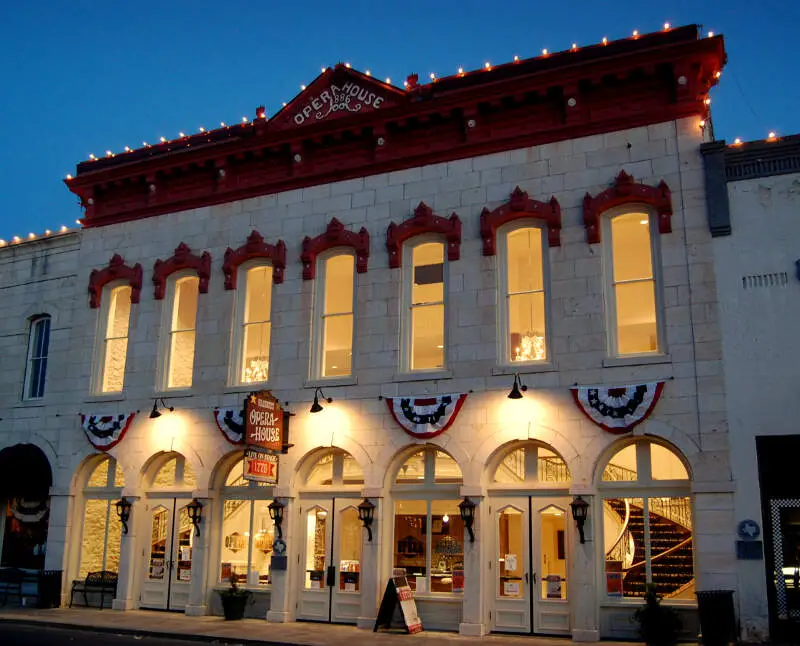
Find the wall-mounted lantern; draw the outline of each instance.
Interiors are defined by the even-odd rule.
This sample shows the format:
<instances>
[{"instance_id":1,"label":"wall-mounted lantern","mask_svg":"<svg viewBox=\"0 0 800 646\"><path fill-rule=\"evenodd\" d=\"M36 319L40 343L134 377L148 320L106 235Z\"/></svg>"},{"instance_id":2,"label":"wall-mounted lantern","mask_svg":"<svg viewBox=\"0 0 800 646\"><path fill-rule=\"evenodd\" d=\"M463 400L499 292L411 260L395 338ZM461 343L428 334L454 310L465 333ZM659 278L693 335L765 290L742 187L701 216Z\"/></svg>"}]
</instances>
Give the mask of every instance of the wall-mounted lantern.
<instances>
[{"instance_id":1,"label":"wall-mounted lantern","mask_svg":"<svg viewBox=\"0 0 800 646\"><path fill-rule=\"evenodd\" d=\"M324 409L320 402L320 396L324 400L329 404L333 402L333 398L329 397L326 398L320 387L315 388L315 393L313 403L310 409L310 413L316 413L320 412Z\"/></svg>"},{"instance_id":2,"label":"wall-mounted lantern","mask_svg":"<svg viewBox=\"0 0 800 646\"><path fill-rule=\"evenodd\" d=\"M585 543L584 526L587 516L589 507L589 503L584 500L579 494L570 504L573 518L576 523L579 533L581 544Z\"/></svg>"},{"instance_id":3,"label":"wall-mounted lantern","mask_svg":"<svg viewBox=\"0 0 800 646\"><path fill-rule=\"evenodd\" d=\"M193 498L186 508L191 522L195 529L196 535L200 535L199 525L202 519L203 504L195 498Z\"/></svg>"},{"instance_id":4,"label":"wall-mounted lantern","mask_svg":"<svg viewBox=\"0 0 800 646\"><path fill-rule=\"evenodd\" d=\"M132 503L123 496L120 500L115 503L116 511L123 528L123 533L128 535L128 528L127 523L129 519L132 506Z\"/></svg>"},{"instance_id":5,"label":"wall-mounted lantern","mask_svg":"<svg viewBox=\"0 0 800 646\"><path fill-rule=\"evenodd\" d=\"M521 382L519 374L515 374L513 386L510 392L507 397L514 400L522 399L524 395L522 394L527 390L527 386Z\"/></svg>"},{"instance_id":6,"label":"wall-mounted lantern","mask_svg":"<svg viewBox=\"0 0 800 646\"><path fill-rule=\"evenodd\" d=\"M466 497L459 503L460 515L465 527L467 529L470 539L474 544L475 538L473 530L476 504L467 497Z\"/></svg>"},{"instance_id":7,"label":"wall-mounted lantern","mask_svg":"<svg viewBox=\"0 0 800 646\"><path fill-rule=\"evenodd\" d=\"M158 409L158 403L160 398L162 406L163 407L171 412L175 411L173 406L167 406L165 401L162 397L154 399L154 404L150 414L149 415L149 419L155 419L159 418L162 414Z\"/></svg>"},{"instance_id":8,"label":"wall-mounted lantern","mask_svg":"<svg viewBox=\"0 0 800 646\"><path fill-rule=\"evenodd\" d=\"M364 528L366 528L368 532L368 541L371 542L373 537L371 527L373 523L375 505L366 498L358 505L359 520L362 522Z\"/></svg>"},{"instance_id":9,"label":"wall-mounted lantern","mask_svg":"<svg viewBox=\"0 0 800 646\"><path fill-rule=\"evenodd\" d=\"M282 524L284 515L285 505L276 499L268 506L269 516L273 521L277 530L278 535L278 539L282 539Z\"/></svg>"}]
</instances>

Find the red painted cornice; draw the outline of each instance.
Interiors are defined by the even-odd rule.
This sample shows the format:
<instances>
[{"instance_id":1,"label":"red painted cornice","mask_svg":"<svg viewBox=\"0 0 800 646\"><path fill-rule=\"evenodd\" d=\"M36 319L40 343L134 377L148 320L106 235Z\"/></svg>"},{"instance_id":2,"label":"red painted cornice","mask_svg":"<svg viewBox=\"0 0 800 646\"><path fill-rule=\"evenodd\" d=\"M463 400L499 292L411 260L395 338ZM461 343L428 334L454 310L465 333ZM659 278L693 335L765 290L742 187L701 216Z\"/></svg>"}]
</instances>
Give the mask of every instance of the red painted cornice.
<instances>
[{"instance_id":1,"label":"red painted cornice","mask_svg":"<svg viewBox=\"0 0 800 646\"><path fill-rule=\"evenodd\" d=\"M204 251L201 256L194 255L186 244L182 242L175 249L173 256L165 260L157 259L154 265L153 275L154 295L155 300L162 300L165 295L167 278L173 273L187 269L194 271L199 276L199 286L198 291L203 294L207 293L210 277L211 257L209 251Z\"/></svg>"},{"instance_id":2,"label":"red painted cornice","mask_svg":"<svg viewBox=\"0 0 800 646\"><path fill-rule=\"evenodd\" d=\"M459 217L453 212L449 218L434 215L430 207L421 201L414 211L414 215L398 225L392 221L387 229L386 247L389 254L389 267L394 269L402 267L402 244L407 240L418 235L429 233L439 234L445 237L447 244L447 253L449 262L459 260L460 256L461 232L461 222Z\"/></svg>"},{"instance_id":3,"label":"red painted cornice","mask_svg":"<svg viewBox=\"0 0 800 646\"><path fill-rule=\"evenodd\" d=\"M258 231L253 230L244 244L235 250L229 247L224 254L223 271L225 278L225 290L235 290L237 285L237 270L242 263L254 259L265 259L271 262L273 270L273 284L279 284L283 282L286 263L286 246L283 240L280 240L274 245L265 242L263 237Z\"/></svg>"},{"instance_id":4,"label":"red painted cornice","mask_svg":"<svg viewBox=\"0 0 800 646\"><path fill-rule=\"evenodd\" d=\"M100 226L319 184L638 126L707 113L704 100L726 61L722 37L699 39L695 25L511 63L411 87L405 92L343 66L324 71L308 88L271 119L257 117L254 121L182 138L162 144L79 164L76 178L65 180L70 190L79 196L85 209L84 227ZM368 95L382 93L384 101L376 110L371 102L356 111L343 111L321 119L305 119L299 126L294 116L334 83L340 88L352 81Z\"/></svg>"},{"instance_id":5,"label":"red painted cornice","mask_svg":"<svg viewBox=\"0 0 800 646\"><path fill-rule=\"evenodd\" d=\"M496 232L499 227L512 221L525 218L536 218L544 221L547 227L548 235L548 246L553 247L560 246L561 214L560 205L554 196L546 203L531 199L526 192L517 187L510 195L509 201L491 211L484 207L480 217L480 230L483 243L483 256L494 256L496 252Z\"/></svg>"},{"instance_id":6,"label":"red painted cornice","mask_svg":"<svg viewBox=\"0 0 800 646\"><path fill-rule=\"evenodd\" d=\"M346 230L344 226L335 216L329 223L325 232L314 238L306 236L302 243L301 261L303 265L303 280L311 280L315 278L316 264L316 259L319 254L336 247L348 247L353 249L356 255L356 267L358 273L366 273L368 268L369 250L369 233L363 226L358 233Z\"/></svg>"},{"instance_id":7,"label":"red painted cornice","mask_svg":"<svg viewBox=\"0 0 800 646\"><path fill-rule=\"evenodd\" d=\"M110 260L108 266L102 269L93 269L90 276L88 290L90 308L98 308L101 303L102 290L104 286L113 281L123 281L131 287L131 304L139 304L143 275L142 266L138 263L133 266L126 265L123 258L118 254L114 254Z\"/></svg>"}]
</instances>

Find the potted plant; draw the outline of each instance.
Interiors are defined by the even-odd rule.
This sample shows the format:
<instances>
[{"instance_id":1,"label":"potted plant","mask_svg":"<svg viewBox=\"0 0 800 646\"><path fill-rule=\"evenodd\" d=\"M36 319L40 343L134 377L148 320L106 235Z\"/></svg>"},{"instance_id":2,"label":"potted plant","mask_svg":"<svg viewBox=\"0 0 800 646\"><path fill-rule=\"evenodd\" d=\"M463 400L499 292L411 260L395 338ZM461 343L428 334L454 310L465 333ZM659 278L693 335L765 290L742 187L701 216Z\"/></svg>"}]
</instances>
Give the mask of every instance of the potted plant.
<instances>
[{"instance_id":1,"label":"potted plant","mask_svg":"<svg viewBox=\"0 0 800 646\"><path fill-rule=\"evenodd\" d=\"M233 577L229 588L222 590L218 590L223 608L224 616L226 620L237 620L243 618L247 602L251 595L250 591L239 588Z\"/></svg>"},{"instance_id":2,"label":"potted plant","mask_svg":"<svg viewBox=\"0 0 800 646\"><path fill-rule=\"evenodd\" d=\"M677 642L678 634L682 626L679 616L674 608L661 605L661 599L657 596L655 584L647 584L644 600L645 604L636 610L633 617L639 624L641 637L648 646L671 646Z\"/></svg>"}]
</instances>

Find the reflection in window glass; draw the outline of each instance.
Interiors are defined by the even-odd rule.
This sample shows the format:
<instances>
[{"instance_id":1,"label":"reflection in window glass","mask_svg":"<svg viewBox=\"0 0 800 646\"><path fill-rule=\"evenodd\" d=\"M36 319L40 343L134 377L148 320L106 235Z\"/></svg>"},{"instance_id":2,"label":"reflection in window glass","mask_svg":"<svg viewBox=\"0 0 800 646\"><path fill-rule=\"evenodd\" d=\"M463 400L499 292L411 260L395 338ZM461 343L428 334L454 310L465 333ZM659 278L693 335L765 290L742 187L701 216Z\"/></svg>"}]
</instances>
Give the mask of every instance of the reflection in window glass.
<instances>
[{"instance_id":1,"label":"reflection in window glass","mask_svg":"<svg viewBox=\"0 0 800 646\"><path fill-rule=\"evenodd\" d=\"M647 213L628 213L611 219L611 228L613 267L613 276L612 280L616 313L617 335L617 351L619 355L650 353L659 351L651 241L651 223Z\"/></svg>"},{"instance_id":2,"label":"reflection in window glass","mask_svg":"<svg viewBox=\"0 0 800 646\"><path fill-rule=\"evenodd\" d=\"M250 383L267 381L269 374L269 362L271 327L271 310L272 278L273 268L269 265L261 265L247 270L245 281L245 304L243 318L241 370L241 383Z\"/></svg>"},{"instance_id":3,"label":"reflection in window glass","mask_svg":"<svg viewBox=\"0 0 800 646\"><path fill-rule=\"evenodd\" d=\"M340 254L329 258L325 261L324 282L324 306L322 314L323 331L322 350L322 377L343 376L351 374L353 330L354 276L354 257L349 254Z\"/></svg>"},{"instance_id":4,"label":"reflection in window glass","mask_svg":"<svg viewBox=\"0 0 800 646\"><path fill-rule=\"evenodd\" d=\"M360 588L359 579L363 528L358 516L358 511L351 506L341 512L339 526L339 590L346 592L358 592Z\"/></svg>"},{"instance_id":5,"label":"reflection in window glass","mask_svg":"<svg viewBox=\"0 0 800 646\"><path fill-rule=\"evenodd\" d=\"M328 519L328 511L320 508L313 508L306 513L306 535L304 588L309 589L321 589L326 587L325 571L326 567Z\"/></svg>"},{"instance_id":6,"label":"reflection in window glass","mask_svg":"<svg viewBox=\"0 0 800 646\"><path fill-rule=\"evenodd\" d=\"M234 581L242 585L266 585L270 583L270 562L274 537L274 525L269 516L268 506L271 500L246 500L228 498L224 500L220 573L220 582Z\"/></svg>"},{"instance_id":7,"label":"reflection in window glass","mask_svg":"<svg viewBox=\"0 0 800 646\"><path fill-rule=\"evenodd\" d=\"M542 228L522 228L510 232L507 237L507 296L510 361L541 361L547 358L545 343L545 298L543 274Z\"/></svg>"},{"instance_id":8,"label":"reflection in window glass","mask_svg":"<svg viewBox=\"0 0 800 646\"><path fill-rule=\"evenodd\" d=\"M636 444L629 444L619 451L610 459L605 468L602 479L605 481L634 481L638 479L637 471L636 448Z\"/></svg>"},{"instance_id":9,"label":"reflection in window glass","mask_svg":"<svg viewBox=\"0 0 800 646\"><path fill-rule=\"evenodd\" d=\"M566 463L559 455L543 446L527 442L524 446L510 450L505 455L495 471L494 481L501 484L516 484L525 482L568 483L571 479Z\"/></svg>"},{"instance_id":10,"label":"reflection in window glass","mask_svg":"<svg viewBox=\"0 0 800 646\"><path fill-rule=\"evenodd\" d=\"M425 477L425 451L420 451L410 455L398 472L396 483L420 483L424 481Z\"/></svg>"},{"instance_id":11,"label":"reflection in window glass","mask_svg":"<svg viewBox=\"0 0 800 646\"><path fill-rule=\"evenodd\" d=\"M121 525L116 516L113 500L87 499L85 506L82 527L83 536L81 546L80 562L78 577L83 578L92 571L108 570L118 572L119 565Z\"/></svg>"},{"instance_id":12,"label":"reflection in window glass","mask_svg":"<svg viewBox=\"0 0 800 646\"><path fill-rule=\"evenodd\" d=\"M540 543L540 570L542 574L540 582L540 599L567 599L567 569L565 545L565 510L550 506L540 512L539 517Z\"/></svg>"},{"instance_id":13,"label":"reflection in window glass","mask_svg":"<svg viewBox=\"0 0 800 646\"><path fill-rule=\"evenodd\" d=\"M440 243L425 243L414 247L412 255L412 272L410 336L411 348L410 366L411 370L439 369L444 367L444 245Z\"/></svg>"},{"instance_id":14,"label":"reflection in window glass","mask_svg":"<svg viewBox=\"0 0 800 646\"><path fill-rule=\"evenodd\" d=\"M167 535L167 524L171 517L170 511L166 507L159 505L153 509L151 521L151 533L150 531L151 542L148 572L148 578L151 580L164 580L167 564L166 562L167 558L166 543Z\"/></svg>"},{"instance_id":15,"label":"reflection in window glass","mask_svg":"<svg viewBox=\"0 0 800 646\"><path fill-rule=\"evenodd\" d=\"M463 592L464 572L463 566L464 528L457 500L450 501L436 500L431 501L415 500L404 500L395 502L394 545L394 568L405 568L410 585L418 594Z\"/></svg>"},{"instance_id":16,"label":"reflection in window glass","mask_svg":"<svg viewBox=\"0 0 800 646\"><path fill-rule=\"evenodd\" d=\"M526 556L524 551L525 531L522 512L513 508L506 508L497 515L498 521L498 565L497 569L498 595L505 598L523 598L525 593L525 587L523 583L523 576Z\"/></svg>"},{"instance_id":17,"label":"reflection in window glass","mask_svg":"<svg viewBox=\"0 0 800 646\"><path fill-rule=\"evenodd\" d=\"M121 392L123 387L127 352L132 290L130 286L118 286L110 291L108 302L108 316L105 329L102 353L103 357L102 365L101 386L101 392Z\"/></svg>"},{"instance_id":18,"label":"reflection in window glass","mask_svg":"<svg viewBox=\"0 0 800 646\"><path fill-rule=\"evenodd\" d=\"M49 349L50 325L51 321L48 315L31 320L29 336L24 397L29 399L40 398L44 395L46 373Z\"/></svg>"},{"instance_id":19,"label":"reflection in window glass","mask_svg":"<svg viewBox=\"0 0 800 646\"><path fill-rule=\"evenodd\" d=\"M195 352L196 318L198 300L199 278L192 276L179 279L175 284L174 297L170 335L170 347L167 384L167 388L191 388Z\"/></svg>"},{"instance_id":20,"label":"reflection in window glass","mask_svg":"<svg viewBox=\"0 0 800 646\"><path fill-rule=\"evenodd\" d=\"M194 528L189 517L187 508L184 506L178 512L176 521L178 525L177 530L177 552L174 558L176 567L175 567L174 581L188 582L191 581L191 567L193 544L193 540L195 535Z\"/></svg>"},{"instance_id":21,"label":"reflection in window glass","mask_svg":"<svg viewBox=\"0 0 800 646\"><path fill-rule=\"evenodd\" d=\"M455 460L449 455L441 451L436 451L435 456L435 465L434 482L439 483L453 483L457 484L462 482L462 475L461 470Z\"/></svg>"}]
</instances>

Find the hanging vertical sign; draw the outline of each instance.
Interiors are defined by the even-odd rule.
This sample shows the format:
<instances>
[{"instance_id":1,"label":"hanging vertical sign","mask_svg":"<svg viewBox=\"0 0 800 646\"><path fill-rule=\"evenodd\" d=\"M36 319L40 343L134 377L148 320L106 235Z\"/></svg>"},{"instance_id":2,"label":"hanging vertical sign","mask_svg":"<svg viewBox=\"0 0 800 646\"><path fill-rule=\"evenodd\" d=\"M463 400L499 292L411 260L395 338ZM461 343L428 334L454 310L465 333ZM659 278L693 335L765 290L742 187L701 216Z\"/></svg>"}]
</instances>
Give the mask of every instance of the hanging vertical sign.
<instances>
[{"instance_id":1,"label":"hanging vertical sign","mask_svg":"<svg viewBox=\"0 0 800 646\"><path fill-rule=\"evenodd\" d=\"M245 439L246 445L243 476L245 480L275 485L278 480L279 454L284 453L288 450L288 426L289 414L283 410L279 401L267 390L252 393L245 402Z\"/></svg>"}]
</instances>

